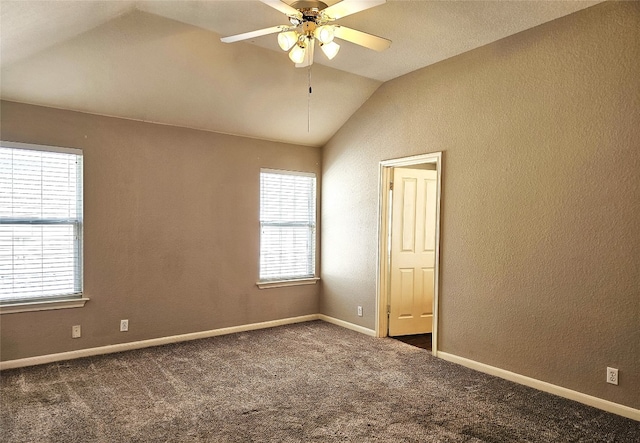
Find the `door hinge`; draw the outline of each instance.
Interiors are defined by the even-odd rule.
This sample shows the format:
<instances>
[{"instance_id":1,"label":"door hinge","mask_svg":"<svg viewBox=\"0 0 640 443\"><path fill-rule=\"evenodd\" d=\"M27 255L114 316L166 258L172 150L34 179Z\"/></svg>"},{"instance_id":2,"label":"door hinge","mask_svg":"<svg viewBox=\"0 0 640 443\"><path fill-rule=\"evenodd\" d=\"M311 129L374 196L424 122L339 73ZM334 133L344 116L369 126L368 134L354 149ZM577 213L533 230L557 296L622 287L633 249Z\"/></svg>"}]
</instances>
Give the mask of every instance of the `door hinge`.
<instances>
[{"instance_id":1,"label":"door hinge","mask_svg":"<svg viewBox=\"0 0 640 443\"><path fill-rule=\"evenodd\" d=\"M389 187L390 190L393 190L393 182L390 182Z\"/></svg>"},{"instance_id":2,"label":"door hinge","mask_svg":"<svg viewBox=\"0 0 640 443\"><path fill-rule=\"evenodd\" d=\"M390 305L387 305L387 314L389 317L390 313Z\"/></svg>"}]
</instances>

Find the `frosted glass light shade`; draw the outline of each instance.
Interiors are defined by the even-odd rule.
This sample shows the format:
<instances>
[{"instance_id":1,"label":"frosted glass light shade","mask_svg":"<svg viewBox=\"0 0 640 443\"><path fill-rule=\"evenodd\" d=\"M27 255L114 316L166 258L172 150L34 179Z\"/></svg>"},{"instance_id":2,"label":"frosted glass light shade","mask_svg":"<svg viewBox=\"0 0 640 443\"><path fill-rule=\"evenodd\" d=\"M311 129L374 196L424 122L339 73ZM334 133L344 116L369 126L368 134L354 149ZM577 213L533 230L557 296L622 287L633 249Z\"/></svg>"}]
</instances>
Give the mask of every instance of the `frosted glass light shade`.
<instances>
[{"instance_id":1,"label":"frosted glass light shade","mask_svg":"<svg viewBox=\"0 0 640 443\"><path fill-rule=\"evenodd\" d=\"M323 44L327 44L333 41L334 35L334 30L333 26L329 25L325 25L317 28L314 33L316 38Z\"/></svg>"},{"instance_id":2,"label":"frosted glass light shade","mask_svg":"<svg viewBox=\"0 0 640 443\"><path fill-rule=\"evenodd\" d=\"M297 43L289 53L289 58L290 58L292 62L297 63L295 64L302 63L304 60L306 51L305 47L298 44Z\"/></svg>"},{"instance_id":3,"label":"frosted glass light shade","mask_svg":"<svg viewBox=\"0 0 640 443\"><path fill-rule=\"evenodd\" d=\"M332 60L337 54L340 48L340 45L332 41L330 42L325 44L321 44L321 48L322 50L329 60Z\"/></svg>"},{"instance_id":4,"label":"frosted glass light shade","mask_svg":"<svg viewBox=\"0 0 640 443\"><path fill-rule=\"evenodd\" d=\"M286 32L282 32L278 34L277 40L279 45L282 50L287 51L293 47L297 41L298 37L297 33L294 31L288 31Z\"/></svg>"}]
</instances>

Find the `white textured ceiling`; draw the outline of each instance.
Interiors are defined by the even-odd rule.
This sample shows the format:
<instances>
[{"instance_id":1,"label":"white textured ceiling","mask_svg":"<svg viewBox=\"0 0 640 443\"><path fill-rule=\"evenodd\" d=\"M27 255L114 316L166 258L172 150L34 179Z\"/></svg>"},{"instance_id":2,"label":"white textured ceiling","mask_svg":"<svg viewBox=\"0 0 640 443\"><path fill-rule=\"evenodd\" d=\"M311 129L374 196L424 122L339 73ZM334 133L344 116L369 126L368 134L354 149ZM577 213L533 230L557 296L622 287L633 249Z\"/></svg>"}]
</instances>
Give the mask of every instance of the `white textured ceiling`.
<instances>
[{"instance_id":1,"label":"white textured ceiling","mask_svg":"<svg viewBox=\"0 0 640 443\"><path fill-rule=\"evenodd\" d=\"M394 43L386 52L377 53L343 41L337 58L329 62L318 50L310 75L314 93L308 95L309 70L295 68L285 53L278 49L274 35L260 37L248 42L228 44L220 42L219 37L287 23L285 15L257 1L242 0L172 1L134 1L0 0L0 36L1 98L55 107L306 145L322 146L369 97L382 82L595 4L600 1L426 1L388 0L386 4L344 18L338 23L391 39ZM324 1L331 5L338 0Z\"/></svg>"}]
</instances>

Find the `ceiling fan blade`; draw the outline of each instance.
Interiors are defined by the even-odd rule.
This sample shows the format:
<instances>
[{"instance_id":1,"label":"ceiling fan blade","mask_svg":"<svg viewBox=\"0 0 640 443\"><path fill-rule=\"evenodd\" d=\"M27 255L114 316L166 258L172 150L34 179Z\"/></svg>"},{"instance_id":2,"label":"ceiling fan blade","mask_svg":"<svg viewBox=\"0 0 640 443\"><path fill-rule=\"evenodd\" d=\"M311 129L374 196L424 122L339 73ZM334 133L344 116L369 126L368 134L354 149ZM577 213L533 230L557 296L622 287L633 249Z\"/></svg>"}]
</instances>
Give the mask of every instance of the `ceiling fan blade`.
<instances>
[{"instance_id":1,"label":"ceiling fan blade","mask_svg":"<svg viewBox=\"0 0 640 443\"><path fill-rule=\"evenodd\" d=\"M288 16L292 16L300 18L303 16L299 11L288 4L280 0L259 0L263 3L287 15Z\"/></svg>"},{"instance_id":2,"label":"ceiling fan blade","mask_svg":"<svg viewBox=\"0 0 640 443\"><path fill-rule=\"evenodd\" d=\"M282 25L244 33L221 38L221 41L227 43L231 43L249 39L265 35L272 34L287 30L292 27Z\"/></svg>"},{"instance_id":3,"label":"ceiling fan blade","mask_svg":"<svg viewBox=\"0 0 640 443\"><path fill-rule=\"evenodd\" d=\"M379 52L389 48L392 42L390 40L340 25L334 25L334 35L339 38L365 47Z\"/></svg>"},{"instance_id":4,"label":"ceiling fan blade","mask_svg":"<svg viewBox=\"0 0 640 443\"><path fill-rule=\"evenodd\" d=\"M322 11L323 15L333 20L336 20L341 18L385 3L387 0L344 0L340 2L328 7Z\"/></svg>"},{"instance_id":5,"label":"ceiling fan blade","mask_svg":"<svg viewBox=\"0 0 640 443\"><path fill-rule=\"evenodd\" d=\"M304 61L301 63L296 64L295 66L299 68L310 66L313 64L314 56L315 39L311 39L309 40L308 41L307 48L306 48Z\"/></svg>"}]
</instances>

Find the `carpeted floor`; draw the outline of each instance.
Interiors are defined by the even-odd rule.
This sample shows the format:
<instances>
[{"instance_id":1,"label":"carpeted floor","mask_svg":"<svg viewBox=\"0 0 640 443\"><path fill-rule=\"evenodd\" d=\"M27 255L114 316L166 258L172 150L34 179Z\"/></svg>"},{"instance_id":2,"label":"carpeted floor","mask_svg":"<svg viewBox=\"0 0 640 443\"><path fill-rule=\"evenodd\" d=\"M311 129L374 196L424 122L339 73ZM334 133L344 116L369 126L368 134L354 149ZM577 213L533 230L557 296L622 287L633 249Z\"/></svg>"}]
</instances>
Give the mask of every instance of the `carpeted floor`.
<instances>
[{"instance_id":1,"label":"carpeted floor","mask_svg":"<svg viewBox=\"0 0 640 443\"><path fill-rule=\"evenodd\" d=\"M376 339L318 321L103 356L2 372L2 405L0 441L8 442L350 442L640 442L640 423L436 359L428 352L392 339Z\"/></svg>"}]
</instances>

